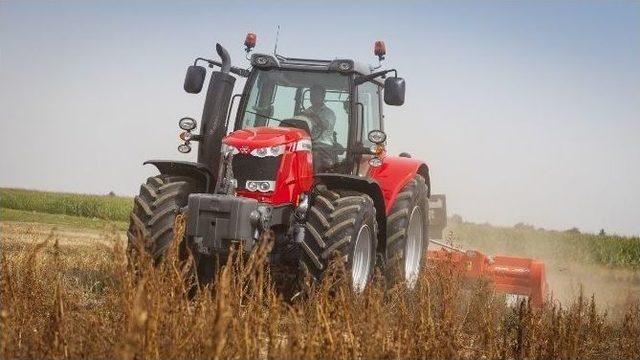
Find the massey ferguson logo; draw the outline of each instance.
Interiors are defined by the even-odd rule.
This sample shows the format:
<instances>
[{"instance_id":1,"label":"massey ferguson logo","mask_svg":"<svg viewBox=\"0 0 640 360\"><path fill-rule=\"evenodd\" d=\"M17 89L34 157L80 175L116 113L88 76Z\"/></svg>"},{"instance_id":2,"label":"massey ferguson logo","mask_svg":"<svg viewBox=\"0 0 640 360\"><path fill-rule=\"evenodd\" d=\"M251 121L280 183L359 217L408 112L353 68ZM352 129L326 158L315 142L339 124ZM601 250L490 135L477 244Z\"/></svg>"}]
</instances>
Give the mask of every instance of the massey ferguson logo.
<instances>
[{"instance_id":1,"label":"massey ferguson logo","mask_svg":"<svg viewBox=\"0 0 640 360\"><path fill-rule=\"evenodd\" d=\"M247 146L243 146L239 148L239 151L244 154L248 154L249 152L249 148Z\"/></svg>"}]
</instances>

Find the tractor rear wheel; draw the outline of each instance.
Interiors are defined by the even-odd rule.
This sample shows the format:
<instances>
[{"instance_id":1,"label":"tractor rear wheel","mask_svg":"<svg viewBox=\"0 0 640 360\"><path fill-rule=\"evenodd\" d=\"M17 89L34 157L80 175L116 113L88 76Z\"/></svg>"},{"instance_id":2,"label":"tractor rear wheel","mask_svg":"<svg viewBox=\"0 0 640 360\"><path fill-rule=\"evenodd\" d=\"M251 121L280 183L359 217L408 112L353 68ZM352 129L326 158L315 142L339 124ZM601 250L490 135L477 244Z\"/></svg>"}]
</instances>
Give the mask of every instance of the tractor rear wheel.
<instances>
[{"instance_id":1,"label":"tractor rear wheel","mask_svg":"<svg viewBox=\"0 0 640 360\"><path fill-rule=\"evenodd\" d=\"M171 243L174 237L173 230L176 216L181 213L183 207L187 205L189 193L197 192L198 188L195 181L189 177L179 176L158 175L148 178L146 182L141 185L139 195L134 198L134 207L130 217L130 224L128 232L128 248L130 253L134 253L140 249L149 253L156 262L161 259L164 253ZM186 257L186 248L181 244L181 258Z\"/></svg>"},{"instance_id":2,"label":"tractor rear wheel","mask_svg":"<svg viewBox=\"0 0 640 360\"><path fill-rule=\"evenodd\" d=\"M311 276L313 281L319 281L325 273L334 254L343 260L346 265L347 274L351 274L351 283L355 291L361 292L369 282L374 269L378 230L375 207L372 199L366 194L351 191L331 190L321 186L312 194L310 207L307 213L304 238L300 244L301 252L299 263L301 270Z\"/></svg>"},{"instance_id":3,"label":"tractor rear wheel","mask_svg":"<svg viewBox=\"0 0 640 360\"><path fill-rule=\"evenodd\" d=\"M416 175L400 191L392 207L390 214L387 218L387 277L394 283L402 279L410 289L415 287L420 273L423 256L428 247L428 221L429 208L427 195L428 191L424 178L420 175Z\"/></svg>"}]
</instances>

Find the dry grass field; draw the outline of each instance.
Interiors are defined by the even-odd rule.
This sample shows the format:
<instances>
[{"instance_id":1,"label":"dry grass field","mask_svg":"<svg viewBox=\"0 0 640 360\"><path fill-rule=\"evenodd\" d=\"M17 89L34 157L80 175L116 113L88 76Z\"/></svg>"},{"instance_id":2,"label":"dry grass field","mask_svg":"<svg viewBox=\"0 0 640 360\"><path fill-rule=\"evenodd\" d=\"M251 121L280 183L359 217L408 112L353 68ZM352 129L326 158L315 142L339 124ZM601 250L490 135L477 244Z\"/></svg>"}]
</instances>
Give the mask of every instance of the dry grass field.
<instances>
[{"instance_id":1,"label":"dry grass field","mask_svg":"<svg viewBox=\"0 0 640 360\"><path fill-rule=\"evenodd\" d=\"M135 259L135 272L125 256L123 234L116 229L90 230L28 223L4 222L1 229L2 245L0 355L4 358L93 358L152 359L210 358L261 359L343 358L376 359L430 358L441 359L587 359L637 358L640 348L640 303L633 293L611 307L602 307L588 293L560 300L551 299L543 310L530 309L526 304L509 309L487 283L464 284L452 268L426 268L416 290L408 291L402 286L388 287L379 279L361 295L353 294L342 279L340 263L334 263L333 274L317 287L308 290L308 295L291 302L284 301L275 290L265 263L268 240L246 259L236 256L221 269L214 285L189 298L189 262L179 263L173 250L159 268L154 269L147 258ZM620 295L629 284L622 283L617 288Z\"/></svg>"}]
</instances>

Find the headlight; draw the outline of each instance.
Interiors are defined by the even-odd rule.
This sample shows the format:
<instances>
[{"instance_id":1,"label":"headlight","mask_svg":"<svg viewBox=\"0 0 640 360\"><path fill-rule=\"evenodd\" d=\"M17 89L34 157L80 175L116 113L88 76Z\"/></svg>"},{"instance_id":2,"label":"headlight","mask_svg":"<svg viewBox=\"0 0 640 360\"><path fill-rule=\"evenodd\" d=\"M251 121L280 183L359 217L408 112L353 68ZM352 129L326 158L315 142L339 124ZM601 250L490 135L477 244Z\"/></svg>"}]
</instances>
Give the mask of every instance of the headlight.
<instances>
[{"instance_id":1,"label":"headlight","mask_svg":"<svg viewBox=\"0 0 640 360\"><path fill-rule=\"evenodd\" d=\"M349 62L341 62L340 64L339 62L338 69L341 71L347 71L351 70L351 63Z\"/></svg>"},{"instance_id":2,"label":"headlight","mask_svg":"<svg viewBox=\"0 0 640 360\"><path fill-rule=\"evenodd\" d=\"M371 167L377 167L381 166L383 162L382 161L380 158L374 157L373 156L368 162Z\"/></svg>"},{"instance_id":3,"label":"headlight","mask_svg":"<svg viewBox=\"0 0 640 360\"><path fill-rule=\"evenodd\" d=\"M253 54L250 61L252 66L261 67L274 67L278 66L278 61L275 57L271 55L259 54Z\"/></svg>"},{"instance_id":4,"label":"headlight","mask_svg":"<svg viewBox=\"0 0 640 360\"><path fill-rule=\"evenodd\" d=\"M256 181L250 180L246 182L246 184L245 188L250 191L255 192L255 191L264 192L271 192L275 190L275 181Z\"/></svg>"},{"instance_id":5,"label":"headlight","mask_svg":"<svg viewBox=\"0 0 640 360\"><path fill-rule=\"evenodd\" d=\"M247 180L246 189L253 192L258 190L258 182L254 181L248 181Z\"/></svg>"},{"instance_id":6,"label":"headlight","mask_svg":"<svg viewBox=\"0 0 640 360\"><path fill-rule=\"evenodd\" d=\"M197 124L196 120L193 119L188 117L185 117L179 120L179 127L183 130L190 131L196 128Z\"/></svg>"},{"instance_id":7,"label":"headlight","mask_svg":"<svg viewBox=\"0 0 640 360\"><path fill-rule=\"evenodd\" d=\"M279 145L277 146L267 147L261 148L257 148L251 151L250 154L254 156L261 157L265 157L270 156L274 157L279 156L283 154L285 150L285 145Z\"/></svg>"},{"instance_id":8,"label":"headlight","mask_svg":"<svg viewBox=\"0 0 640 360\"><path fill-rule=\"evenodd\" d=\"M255 61L257 65L262 65L262 66L267 64L268 62L268 58L264 56L259 56L261 57L256 57Z\"/></svg>"},{"instance_id":9,"label":"headlight","mask_svg":"<svg viewBox=\"0 0 640 360\"><path fill-rule=\"evenodd\" d=\"M221 147L221 152L222 154L226 154L230 152L233 156L234 155L239 153L239 150L236 148L230 145L225 144L223 143Z\"/></svg>"},{"instance_id":10,"label":"headlight","mask_svg":"<svg viewBox=\"0 0 640 360\"><path fill-rule=\"evenodd\" d=\"M181 153L189 153L191 151L191 147L189 145L185 144L182 144L178 146L178 151Z\"/></svg>"},{"instance_id":11,"label":"headlight","mask_svg":"<svg viewBox=\"0 0 640 360\"><path fill-rule=\"evenodd\" d=\"M336 70L344 73L352 71L354 68L354 64L352 60L342 59L334 59L329 65L329 70Z\"/></svg>"},{"instance_id":12,"label":"headlight","mask_svg":"<svg viewBox=\"0 0 640 360\"><path fill-rule=\"evenodd\" d=\"M368 140L375 144L381 144L385 142L387 137L385 133L383 131L379 130L373 130L368 133Z\"/></svg>"},{"instance_id":13,"label":"headlight","mask_svg":"<svg viewBox=\"0 0 640 360\"><path fill-rule=\"evenodd\" d=\"M272 187L270 182L264 181L259 184L259 190L263 192L267 192L270 191Z\"/></svg>"}]
</instances>

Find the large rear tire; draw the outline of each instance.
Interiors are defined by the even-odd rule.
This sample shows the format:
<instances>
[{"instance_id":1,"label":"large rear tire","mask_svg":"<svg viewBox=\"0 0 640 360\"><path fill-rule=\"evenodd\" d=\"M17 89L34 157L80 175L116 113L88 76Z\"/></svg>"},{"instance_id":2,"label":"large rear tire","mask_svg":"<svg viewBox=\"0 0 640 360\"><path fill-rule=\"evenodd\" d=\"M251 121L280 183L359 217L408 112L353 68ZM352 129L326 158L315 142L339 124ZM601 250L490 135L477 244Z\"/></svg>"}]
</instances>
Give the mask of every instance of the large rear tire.
<instances>
[{"instance_id":1,"label":"large rear tire","mask_svg":"<svg viewBox=\"0 0 640 360\"><path fill-rule=\"evenodd\" d=\"M387 220L387 276L393 284L402 280L411 289L415 287L420 274L424 253L428 248L429 241L428 236L429 215L428 190L424 179L421 175L417 175L403 187L397 196Z\"/></svg>"},{"instance_id":2,"label":"large rear tire","mask_svg":"<svg viewBox=\"0 0 640 360\"><path fill-rule=\"evenodd\" d=\"M141 184L139 195L134 198L134 207L130 217L130 224L128 232L128 248L130 253L134 253L141 249L150 254L156 262L160 260L174 238L174 226L176 217L187 204L189 194L198 191L197 183L189 177L178 176L158 175L147 179L146 183ZM183 244L180 250L180 257L184 259L187 255Z\"/></svg>"},{"instance_id":3,"label":"large rear tire","mask_svg":"<svg viewBox=\"0 0 640 360\"><path fill-rule=\"evenodd\" d=\"M301 252L299 263L302 271L310 275L314 281L320 280L326 272L330 261L335 253L345 262L347 273L351 275L351 283L355 292L362 292L371 278L375 262L378 228L376 220L376 213L373 201L368 195L359 192L335 190L329 190L321 186L312 194L305 227L305 236L300 244Z\"/></svg>"}]
</instances>

